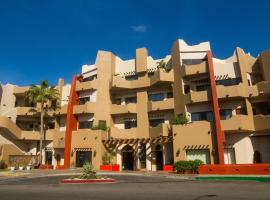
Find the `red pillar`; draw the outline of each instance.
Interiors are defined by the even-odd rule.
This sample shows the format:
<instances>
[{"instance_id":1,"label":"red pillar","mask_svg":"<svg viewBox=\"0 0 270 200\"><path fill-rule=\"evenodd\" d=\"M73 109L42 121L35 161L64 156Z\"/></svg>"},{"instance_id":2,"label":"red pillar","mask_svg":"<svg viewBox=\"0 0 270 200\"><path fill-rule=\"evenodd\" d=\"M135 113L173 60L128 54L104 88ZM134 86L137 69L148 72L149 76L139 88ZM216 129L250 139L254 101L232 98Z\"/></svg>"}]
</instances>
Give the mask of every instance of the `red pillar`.
<instances>
[{"instance_id":1,"label":"red pillar","mask_svg":"<svg viewBox=\"0 0 270 200\"><path fill-rule=\"evenodd\" d=\"M76 87L77 75L73 76L72 81L70 92L69 100L67 110L66 127L65 142L64 161L64 166L65 168L69 168L70 166L71 146L72 136L72 131L77 130L77 119L73 113L73 109L74 105L78 105L78 96L76 91Z\"/></svg>"},{"instance_id":2,"label":"red pillar","mask_svg":"<svg viewBox=\"0 0 270 200\"><path fill-rule=\"evenodd\" d=\"M211 51L208 51L207 54L208 66L210 79L211 87L212 100L213 110L214 119L216 135L217 145L218 154L218 158L219 164L224 164L224 136L223 132L221 128L220 116L219 111L219 106L217 94L216 84L214 74L214 69L213 64L212 55Z\"/></svg>"}]
</instances>

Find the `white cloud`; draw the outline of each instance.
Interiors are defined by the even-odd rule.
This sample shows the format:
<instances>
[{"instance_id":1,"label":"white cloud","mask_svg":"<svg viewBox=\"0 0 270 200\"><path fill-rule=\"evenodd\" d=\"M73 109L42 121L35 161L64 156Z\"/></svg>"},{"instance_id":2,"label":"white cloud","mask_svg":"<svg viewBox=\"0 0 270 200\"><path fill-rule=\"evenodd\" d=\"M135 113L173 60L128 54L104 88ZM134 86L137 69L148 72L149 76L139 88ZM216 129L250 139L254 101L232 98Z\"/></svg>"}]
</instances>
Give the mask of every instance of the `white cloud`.
<instances>
[{"instance_id":1,"label":"white cloud","mask_svg":"<svg viewBox=\"0 0 270 200\"><path fill-rule=\"evenodd\" d=\"M140 25L136 26L131 26L131 29L135 32L146 32L147 28L147 26L143 25Z\"/></svg>"}]
</instances>

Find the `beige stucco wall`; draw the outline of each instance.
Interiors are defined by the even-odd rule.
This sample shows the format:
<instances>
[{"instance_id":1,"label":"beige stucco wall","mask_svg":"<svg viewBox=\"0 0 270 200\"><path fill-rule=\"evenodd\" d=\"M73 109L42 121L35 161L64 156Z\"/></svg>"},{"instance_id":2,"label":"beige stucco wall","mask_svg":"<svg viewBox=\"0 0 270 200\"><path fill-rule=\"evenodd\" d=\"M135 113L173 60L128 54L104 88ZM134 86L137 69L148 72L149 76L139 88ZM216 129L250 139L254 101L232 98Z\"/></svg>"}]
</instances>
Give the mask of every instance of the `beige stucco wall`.
<instances>
[{"instance_id":1,"label":"beige stucco wall","mask_svg":"<svg viewBox=\"0 0 270 200\"><path fill-rule=\"evenodd\" d=\"M173 128L173 140L174 158L174 162L176 162L180 160L184 160L186 159L186 155L185 148L189 148L194 149L209 149L210 153L210 159L212 164L214 160L212 153L211 155L211 153L213 149L212 144L212 137L210 123L205 121L197 121L199 122L195 122L185 125L174 125Z\"/></svg>"},{"instance_id":2,"label":"beige stucco wall","mask_svg":"<svg viewBox=\"0 0 270 200\"><path fill-rule=\"evenodd\" d=\"M91 148L92 154L92 163L96 169L99 169L99 167L102 163L102 156L104 152L104 147L102 143L102 139L104 139L106 134L104 131L95 130L97 131L89 130L79 130L77 131L73 131L72 134L72 138L71 149L72 153L71 158L71 163L75 164L76 160L76 152L74 152L75 147L76 148Z\"/></svg>"}]
</instances>

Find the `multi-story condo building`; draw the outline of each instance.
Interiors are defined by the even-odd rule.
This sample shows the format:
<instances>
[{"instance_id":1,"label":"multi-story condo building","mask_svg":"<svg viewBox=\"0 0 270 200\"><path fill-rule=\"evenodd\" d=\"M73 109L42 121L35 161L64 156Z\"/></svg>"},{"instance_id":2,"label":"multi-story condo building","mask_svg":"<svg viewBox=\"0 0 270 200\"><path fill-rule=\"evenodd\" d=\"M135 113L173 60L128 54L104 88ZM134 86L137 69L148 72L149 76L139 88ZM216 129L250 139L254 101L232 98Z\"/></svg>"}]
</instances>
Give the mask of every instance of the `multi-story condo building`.
<instances>
[{"instance_id":1,"label":"multi-story condo building","mask_svg":"<svg viewBox=\"0 0 270 200\"><path fill-rule=\"evenodd\" d=\"M43 163L54 165L75 166L80 167L86 161L90 161L97 169L102 163L102 158L105 152L111 153L114 157L113 162L120 165L120 169L132 169L161 170L163 166L181 160L201 159L206 164L222 163L229 164L233 163L240 164L265 163L270 162L270 50L263 52L256 58L237 48L231 57L223 60L212 57L209 41L191 46L186 44L183 40L177 40L172 47L170 55L156 60L149 56L146 48L136 49L136 58L129 60L123 60L111 52L99 51L94 65L83 65L81 74L74 76L71 84L64 85L63 80L59 80L58 88L61 98L58 103L62 107L54 111L49 111L46 117L47 130L45 135ZM29 88L6 84L1 86L0 94L0 159L4 159L8 162L10 155L39 155L39 133L38 106L26 104L23 93ZM188 123L183 125L171 125L170 121L179 115L186 116Z\"/></svg>"}]
</instances>

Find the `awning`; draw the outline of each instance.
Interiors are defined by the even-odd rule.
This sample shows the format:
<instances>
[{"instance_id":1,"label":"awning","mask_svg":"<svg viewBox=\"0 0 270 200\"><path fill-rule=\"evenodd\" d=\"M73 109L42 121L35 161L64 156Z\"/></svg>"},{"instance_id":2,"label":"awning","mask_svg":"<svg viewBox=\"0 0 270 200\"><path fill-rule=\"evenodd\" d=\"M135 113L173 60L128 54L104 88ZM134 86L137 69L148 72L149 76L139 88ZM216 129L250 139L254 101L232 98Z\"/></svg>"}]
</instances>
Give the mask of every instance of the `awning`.
<instances>
[{"instance_id":1,"label":"awning","mask_svg":"<svg viewBox=\"0 0 270 200\"><path fill-rule=\"evenodd\" d=\"M173 137L171 136L158 136L160 137L152 138L133 138L127 139L115 138L111 138L107 140L102 140L103 144L107 146L121 144L145 144L150 143L154 144L163 143L168 143L173 141Z\"/></svg>"},{"instance_id":2,"label":"awning","mask_svg":"<svg viewBox=\"0 0 270 200\"><path fill-rule=\"evenodd\" d=\"M74 148L74 152L81 151L91 151L93 149L91 148Z\"/></svg>"},{"instance_id":3,"label":"awning","mask_svg":"<svg viewBox=\"0 0 270 200\"><path fill-rule=\"evenodd\" d=\"M209 149L209 145L185 145L183 149L192 149L190 150L195 149Z\"/></svg>"}]
</instances>

